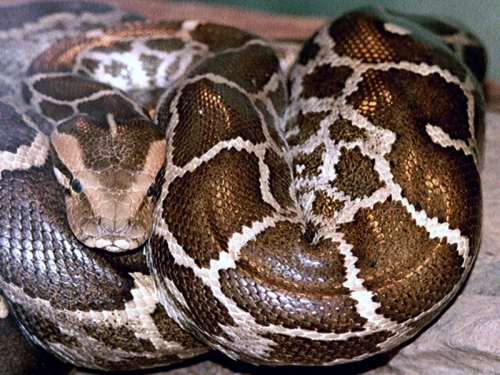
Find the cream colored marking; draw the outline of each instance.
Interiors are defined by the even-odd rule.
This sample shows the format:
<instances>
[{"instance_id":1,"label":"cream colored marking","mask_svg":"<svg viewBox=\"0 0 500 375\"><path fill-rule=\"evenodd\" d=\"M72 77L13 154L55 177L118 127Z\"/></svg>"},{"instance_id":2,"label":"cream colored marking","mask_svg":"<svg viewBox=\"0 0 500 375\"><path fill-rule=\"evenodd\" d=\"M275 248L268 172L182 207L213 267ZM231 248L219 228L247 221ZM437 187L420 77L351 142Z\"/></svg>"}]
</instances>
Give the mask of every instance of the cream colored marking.
<instances>
[{"instance_id":1,"label":"cream colored marking","mask_svg":"<svg viewBox=\"0 0 500 375\"><path fill-rule=\"evenodd\" d=\"M197 20L187 20L183 22L182 25L181 31L189 33L193 31L201 24L203 24L204 23Z\"/></svg>"},{"instance_id":2,"label":"cream colored marking","mask_svg":"<svg viewBox=\"0 0 500 375\"><path fill-rule=\"evenodd\" d=\"M117 134L117 125L116 123L114 114L110 113L109 112L106 116L110 129L110 133L112 138L116 138Z\"/></svg>"},{"instance_id":3,"label":"cream colored marking","mask_svg":"<svg viewBox=\"0 0 500 375\"><path fill-rule=\"evenodd\" d=\"M448 44L452 45L453 49L454 49L456 54L463 60L465 55L465 46L480 46L477 42L471 38L463 31L459 31L459 32L452 35L440 36L439 35L439 39Z\"/></svg>"},{"instance_id":4,"label":"cream colored marking","mask_svg":"<svg viewBox=\"0 0 500 375\"><path fill-rule=\"evenodd\" d=\"M447 244L456 244L458 253L463 259L464 263L469 256L469 239L462 234L459 229L451 229L449 224L447 222L439 223L438 218L429 217L424 210L417 211L415 207L409 203L406 198L399 197L399 201L403 204L412 217L416 222L416 224L426 229L429 233L430 238L446 239Z\"/></svg>"},{"instance_id":5,"label":"cream colored marking","mask_svg":"<svg viewBox=\"0 0 500 375\"><path fill-rule=\"evenodd\" d=\"M64 174L55 166L53 168L54 174L56 178L60 185L67 189L71 189L70 183L70 179Z\"/></svg>"},{"instance_id":6,"label":"cream colored marking","mask_svg":"<svg viewBox=\"0 0 500 375\"><path fill-rule=\"evenodd\" d=\"M46 163L49 152L49 142L47 137L41 133L37 133L35 138L31 145L22 145L17 149L16 153L13 153L6 151L0 153L0 171L7 170L13 171L16 170L27 170L33 167L39 167Z\"/></svg>"},{"instance_id":7,"label":"cream colored marking","mask_svg":"<svg viewBox=\"0 0 500 375\"><path fill-rule=\"evenodd\" d=\"M56 99L50 96L44 94L34 89L34 85L38 80L42 79L62 77L67 77L69 73L40 73L32 76L25 80L31 89L33 106L37 107L38 111L42 113L43 112L39 105L44 100L54 104L69 106L72 108L74 114L82 114L77 107L82 103L89 102L98 100L103 97L115 95L120 97L131 105L138 114L147 119L150 119L145 113L143 108L136 102L131 99L120 91L115 89L100 90L90 95L72 100L73 101ZM60 119L60 121L64 121L70 117L64 119Z\"/></svg>"},{"instance_id":8,"label":"cream colored marking","mask_svg":"<svg viewBox=\"0 0 500 375\"><path fill-rule=\"evenodd\" d=\"M205 57L212 55L204 44L192 40L179 33L174 33L166 35L158 35L154 37L124 38L114 38L110 37L106 39L132 42L130 51L112 52L101 51L97 48L82 51L77 57L75 65L75 71L84 71L91 77L101 82L109 84L124 91L133 90L144 90L152 87L167 87L177 80L181 78L192 65L194 59L201 56ZM181 50L166 52L149 48L145 43L151 40L166 38L181 40L185 46ZM150 76L151 72L144 69L144 62L140 59L142 55L153 56L158 59L159 64L154 75ZM128 68L122 70L118 76L111 74L107 69L117 64L122 64ZM98 65L91 70L82 63L87 59L95 61Z\"/></svg>"},{"instance_id":9,"label":"cream colored marking","mask_svg":"<svg viewBox=\"0 0 500 375\"><path fill-rule=\"evenodd\" d=\"M465 155L474 155L474 151L471 146L462 140L456 139L452 139L448 133L445 133L441 127L432 125L427 123L426 130L428 134L431 138L434 143L438 144L443 147L452 147L459 151L463 151Z\"/></svg>"},{"instance_id":10,"label":"cream colored marking","mask_svg":"<svg viewBox=\"0 0 500 375\"><path fill-rule=\"evenodd\" d=\"M181 177L188 172L192 172L199 167L202 163L207 162L213 158L223 150L228 150L232 148L236 149L238 151L245 150L250 153L253 153L257 155L264 152L267 146L262 144L254 145L249 141L245 141L239 137L228 141L222 141L218 143L211 148L200 157L195 157L189 161L186 165L181 168L176 166L172 163L173 153L173 147L169 146L167 148L167 160L168 158L167 169L165 175L166 183L163 188L164 191L167 185L177 177Z\"/></svg>"},{"instance_id":11,"label":"cream colored marking","mask_svg":"<svg viewBox=\"0 0 500 375\"><path fill-rule=\"evenodd\" d=\"M73 174L73 178L77 178L76 174L84 170L85 166L84 159L79 141L73 136L61 133L56 130L52 132L51 137L52 144L56 152L60 159Z\"/></svg>"},{"instance_id":12,"label":"cream colored marking","mask_svg":"<svg viewBox=\"0 0 500 375\"><path fill-rule=\"evenodd\" d=\"M408 35L412 33L407 29L395 24L386 22L385 24L384 22L384 28L385 30L394 34L403 35Z\"/></svg>"},{"instance_id":13,"label":"cream colored marking","mask_svg":"<svg viewBox=\"0 0 500 375\"><path fill-rule=\"evenodd\" d=\"M270 45L275 51L279 59L281 68L285 74L288 74L293 64L296 60L299 54L303 47L303 44L291 41L269 41Z\"/></svg>"},{"instance_id":14,"label":"cream colored marking","mask_svg":"<svg viewBox=\"0 0 500 375\"><path fill-rule=\"evenodd\" d=\"M0 295L0 320L1 318L5 318L7 317L9 312L8 311L7 305L5 300L4 297Z\"/></svg>"}]
</instances>

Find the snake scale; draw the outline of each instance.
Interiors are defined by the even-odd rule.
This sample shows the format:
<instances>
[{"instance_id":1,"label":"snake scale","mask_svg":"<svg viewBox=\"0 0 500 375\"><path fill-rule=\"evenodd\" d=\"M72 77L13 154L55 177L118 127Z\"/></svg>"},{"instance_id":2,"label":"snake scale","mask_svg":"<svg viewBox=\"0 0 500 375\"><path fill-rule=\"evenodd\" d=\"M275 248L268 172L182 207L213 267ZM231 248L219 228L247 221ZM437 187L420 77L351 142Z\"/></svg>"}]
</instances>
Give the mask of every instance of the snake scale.
<instances>
[{"instance_id":1,"label":"snake scale","mask_svg":"<svg viewBox=\"0 0 500 375\"><path fill-rule=\"evenodd\" d=\"M485 107L480 85L485 73L484 51L473 35L430 17L408 17L386 10L370 8L347 14L319 29L303 46L294 64L280 58L283 44L266 41L239 29L196 21L169 22L134 21L72 35L24 63L24 76L7 82L9 67L3 67L0 106L0 289L26 336L49 352L77 366L107 370L146 368L178 362L216 348L235 359L266 365L328 365L360 360L393 348L412 337L438 315L459 290L473 264L480 242L482 200L479 173ZM89 24L96 15L84 7L77 18ZM11 25L2 37L21 33L22 26ZM55 13L46 18L56 26L66 22Z\"/></svg>"}]
</instances>

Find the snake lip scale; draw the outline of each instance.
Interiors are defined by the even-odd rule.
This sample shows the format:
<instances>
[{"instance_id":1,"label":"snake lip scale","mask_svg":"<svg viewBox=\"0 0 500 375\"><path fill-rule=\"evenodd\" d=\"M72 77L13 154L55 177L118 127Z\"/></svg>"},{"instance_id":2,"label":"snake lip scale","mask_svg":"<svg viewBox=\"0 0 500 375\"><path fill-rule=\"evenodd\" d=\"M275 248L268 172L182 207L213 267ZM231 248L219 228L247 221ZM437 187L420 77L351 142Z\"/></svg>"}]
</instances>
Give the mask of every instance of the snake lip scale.
<instances>
[{"instance_id":1,"label":"snake lip scale","mask_svg":"<svg viewBox=\"0 0 500 375\"><path fill-rule=\"evenodd\" d=\"M485 76L485 52L477 39L468 32L429 17L407 16L376 7L349 13L321 27L298 51L296 44L263 40L240 29L197 21L134 21L92 30L60 41L26 63L25 76L0 91L0 289L26 337L61 359L81 367L104 370L128 370L168 365L216 349L235 359L263 365L331 365L361 360L392 349L411 338L438 315L456 294L472 268L480 243L482 202L479 172L484 122L484 101L479 83ZM114 14L111 10L93 14L89 7L87 18L98 21ZM49 15L43 22L63 22L65 15Z\"/></svg>"}]
</instances>

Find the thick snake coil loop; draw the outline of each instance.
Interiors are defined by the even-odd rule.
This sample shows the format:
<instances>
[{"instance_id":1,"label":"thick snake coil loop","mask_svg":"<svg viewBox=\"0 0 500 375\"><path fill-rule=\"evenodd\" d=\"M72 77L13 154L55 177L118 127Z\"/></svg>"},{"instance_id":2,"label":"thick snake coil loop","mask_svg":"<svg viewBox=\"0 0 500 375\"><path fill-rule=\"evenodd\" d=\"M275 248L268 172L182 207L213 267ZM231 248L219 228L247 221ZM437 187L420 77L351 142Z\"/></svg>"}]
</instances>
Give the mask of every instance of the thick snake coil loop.
<instances>
[{"instance_id":1,"label":"thick snake coil loop","mask_svg":"<svg viewBox=\"0 0 500 375\"><path fill-rule=\"evenodd\" d=\"M39 159L3 169L0 189L1 219L0 286L27 334L39 345L76 365L110 370L148 367L171 363L206 351L205 344L236 359L267 365L329 365L357 360L391 349L412 337L437 315L456 294L471 269L478 250L481 226L481 188L478 170L483 122L483 99L478 81L484 77L484 63L467 68L442 40L459 49L466 63L477 62L483 51L471 35L424 17L411 19L385 11L373 9L351 13L321 28L305 45L286 75L272 45L238 29L199 22L136 22L96 31L59 43L37 58L28 70L23 93L29 108L5 100L0 103L0 116L18 124L17 133L5 133L14 161L36 152ZM465 47L452 44L457 32L470 43Z\"/></svg>"}]
</instances>

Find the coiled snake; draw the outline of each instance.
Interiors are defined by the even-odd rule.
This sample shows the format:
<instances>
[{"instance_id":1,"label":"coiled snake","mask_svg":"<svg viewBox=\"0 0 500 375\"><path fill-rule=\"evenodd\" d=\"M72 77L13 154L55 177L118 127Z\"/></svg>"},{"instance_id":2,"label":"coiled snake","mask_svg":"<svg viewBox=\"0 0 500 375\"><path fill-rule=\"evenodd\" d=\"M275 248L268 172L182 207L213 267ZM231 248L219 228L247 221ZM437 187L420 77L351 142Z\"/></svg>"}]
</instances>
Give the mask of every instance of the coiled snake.
<instances>
[{"instance_id":1,"label":"coiled snake","mask_svg":"<svg viewBox=\"0 0 500 375\"><path fill-rule=\"evenodd\" d=\"M109 370L153 367L176 362L215 348L236 359L267 365L326 365L359 360L400 345L433 319L457 292L472 267L479 245L481 222L481 190L478 170L484 107L479 81L484 77L483 51L472 36L429 18L404 16L383 10L371 9L351 13L321 28L305 45L286 75L271 44L241 30L195 21L173 22L133 22L92 31L53 46L30 63L22 88L22 101L8 94L0 102L1 137L0 224L0 288L24 331L35 343L77 366ZM452 42L456 32L473 43L461 49L475 76L441 40ZM445 34L439 39L431 30Z\"/></svg>"}]
</instances>

